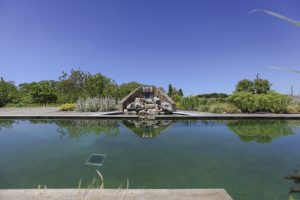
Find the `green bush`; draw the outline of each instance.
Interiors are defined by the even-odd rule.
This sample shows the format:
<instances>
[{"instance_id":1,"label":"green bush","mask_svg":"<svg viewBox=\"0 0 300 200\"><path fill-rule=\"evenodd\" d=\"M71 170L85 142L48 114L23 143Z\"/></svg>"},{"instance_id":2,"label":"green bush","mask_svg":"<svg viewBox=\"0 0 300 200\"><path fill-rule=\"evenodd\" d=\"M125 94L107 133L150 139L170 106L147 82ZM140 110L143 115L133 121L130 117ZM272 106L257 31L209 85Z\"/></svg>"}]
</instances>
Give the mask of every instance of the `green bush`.
<instances>
[{"instance_id":1,"label":"green bush","mask_svg":"<svg viewBox=\"0 0 300 200\"><path fill-rule=\"evenodd\" d=\"M74 111L75 109L76 104L72 103L66 103L62 105L61 105L59 109L61 111Z\"/></svg>"},{"instance_id":2,"label":"green bush","mask_svg":"<svg viewBox=\"0 0 300 200\"><path fill-rule=\"evenodd\" d=\"M258 112L262 112L283 113L287 113L288 109L288 106L290 102L290 98L288 96L284 95L274 92L269 92L265 94L255 94L247 92L237 92L230 96L228 100L243 112L249 113Z\"/></svg>"},{"instance_id":3,"label":"green bush","mask_svg":"<svg viewBox=\"0 0 300 200\"><path fill-rule=\"evenodd\" d=\"M202 112L209 112L210 106L206 105L199 105L199 108L198 106L197 111Z\"/></svg>"},{"instance_id":4,"label":"green bush","mask_svg":"<svg viewBox=\"0 0 300 200\"><path fill-rule=\"evenodd\" d=\"M293 105L289 105L287 109L287 112L291 114L300 113L300 104L295 104Z\"/></svg>"},{"instance_id":5,"label":"green bush","mask_svg":"<svg viewBox=\"0 0 300 200\"><path fill-rule=\"evenodd\" d=\"M184 97L180 99L179 104L178 104L180 109L189 110L198 110L199 106L204 105L208 104L207 103L207 102L206 98L199 98L196 96L187 96L189 97Z\"/></svg>"},{"instance_id":6,"label":"green bush","mask_svg":"<svg viewBox=\"0 0 300 200\"><path fill-rule=\"evenodd\" d=\"M254 112L256 111L255 104L255 99L253 93L247 92L236 92L231 96L229 97L229 101L234 105L239 108L242 112L248 112L246 113Z\"/></svg>"},{"instance_id":7,"label":"green bush","mask_svg":"<svg viewBox=\"0 0 300 200\"><path fill-rule=\"evenodd\" d=\"M216 113L241 113L241 110L235 106L229 103L217 103L219 104L214 104L209 107L209 112Z\"/></svg>"}]
</instances>

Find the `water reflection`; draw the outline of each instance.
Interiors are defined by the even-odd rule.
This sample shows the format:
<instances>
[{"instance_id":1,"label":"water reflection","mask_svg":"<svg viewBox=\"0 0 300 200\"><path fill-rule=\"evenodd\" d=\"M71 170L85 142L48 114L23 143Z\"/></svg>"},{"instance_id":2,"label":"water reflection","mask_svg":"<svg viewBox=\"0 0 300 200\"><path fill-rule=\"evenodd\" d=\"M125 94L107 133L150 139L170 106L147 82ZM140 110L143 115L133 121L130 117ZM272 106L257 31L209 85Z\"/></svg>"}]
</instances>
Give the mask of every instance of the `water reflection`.
<instances>
[{"instance_id":1,"label":"water reflection","mask_svg":"<svg viewBox=\"0 0 300 200\"><path fill-rule=\"evenodd\" d=\"M239 136L241 140L246 142L255 141L258 143L268 143L272 141L273 139L278 138L284 136L291 135L295 133L295 129L300 126L300 121L278 120L232 120L226 122L227 127Z\"/></svg>"},{"instance_id":2,"label":"water reflection","mask_svg":"<svg viewBox=\"0 0 300 200\"><path fill-rule=\"evenodd\" d=\"M190 127L196 127L205 126L209 127L220 126L226 126L234 133L239 136L240 139L245 142L249 142L254 141L258 143L270 143L274 139L281 137L295 134L296 129L300 127L300 120L250 120L179 120L175 123L185 126Z\"/></svg>"},{"instance_id":3,"label":"water reflection","mask_svg":"<svg viewBox=\"0 0 300 200\"><path fill-rule=\"evenodd\" d=\"M68 136L72 138L78 138L88 134L100 135L102 134L108 136L117 136L119 133L119 121L113 120L99 120L89 119L83 120L79 119L75 120L73 119L70 119L66 120L31 120L31 123L36 124L44 123L49 124L53 123L57 125L58 127L58 131L61 135L61 137L66 136Z\"/></svg>"},{"instance_id":4,"label":"water reflection","mask_svg":"<svg viewBox=\"0 0 300 200\"><path fill-rule=\"evenodd\" d=\"M7 119L0 119L0 130L3 128L8 128L6 129L12 128L14 123L15 123L15 120Z\"/></svg>"},{"instance_id":5,"label":"water reflection","mask_svg":"<svg viewBox=\"0 0 300 200\"><path fill-rule=\"evenodd\" d=\"M122 122L124 126L131 130L132 132L140 137L145 138L154 138L160 134L164 131L169 127L171 126L172 122L171 120L123 120Z\"/></svg>"},{"instance_id":6,"label":"water reflection","mask_svg":"<svg viewBox=\"0 0 300 200\"><path fill-rule=\"evenodd\" d=\"M211 127L218 126L227 126L233 133L237 134L242 141L247 142L254 141L258 143L270 143L273 139L294 134L296 133L296 129L300 127L300 120L178 120L174 121L168 120L147 120L143 119L137 120L124 120L120 121L116 120L83 119L54 119L40 120L34 119L29 121L33 124L54 124L58 127L58 131L61 135L61 137L68 136L72 138L76 138L90 134L112 136L117 136L120 131L119 127L121 123L135 134L143 138L154 138L168 129L173 123L188 127L196 127L207 126ZM8 129L13 127L13 125L19 123L19 120L5 119L0 119L0 130L4 128Z\"/></svg>"}]
</instances>

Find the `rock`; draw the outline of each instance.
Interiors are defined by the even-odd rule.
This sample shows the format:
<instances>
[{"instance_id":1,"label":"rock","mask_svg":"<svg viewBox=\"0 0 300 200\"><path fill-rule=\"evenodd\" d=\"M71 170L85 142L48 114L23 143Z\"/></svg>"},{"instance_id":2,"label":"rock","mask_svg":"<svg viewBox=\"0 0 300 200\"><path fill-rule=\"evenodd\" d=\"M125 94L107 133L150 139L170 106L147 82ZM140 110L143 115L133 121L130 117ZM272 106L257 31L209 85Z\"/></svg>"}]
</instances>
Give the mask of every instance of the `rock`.
<instances>
[{"instance_id":1,"label":"rock","mask_svg":"<svg viewBox=\"0 0 300 200\"><path fill-rule=\"evenodd\" d=\"M153 100L156 104L160 105L161 103L159 98L158 97L154 97Z\"/></svg>"},{"instance_id":2,"label":"rock","mask_svg":"<svg viewBox=\"0 0 300 200\"><path fill-rule=\"evenodd\" d=\"M134 103L134 110L136 111L140 111L144 109L146 107L142 104L140 103Z\"/></svg>"},{"instance_id":3,"label":"rock","mask_svg":"<svg viewBox=\"0 0 300 200\"><path fill-rule=\"evenodd\" d=\"M147 112L147 114L152 115L156 115L157 113L155 109L148 109Z\"/></svg>"},{"instance_id":4,"label":"rock","mask_svg":"<svg viewBox=\"0 0 300 200\"><path fill-rule=\"evenodd\" d=\"M145 110L141 110L139 113L139 115L147 115L147 112Z\"/></svg>"},{"instance_id":5,"label":"rock","mask_svg":"<svg viewBox=\"0 0 300 200\"><path fill-rule=\"evenodd\" d=\"M134 115L138 113L135 111L128 111L129 116L130 115Z\"/></svg>"},{"instance_id":6,"label":"rock","mask_svg":"<svg viewBox=\"0 0 300 200\"><path fill-rule=\"evenodd\" d=\"M154 104L155 102L151 99L145 99L145 104Z\"/></svg>"},{"instance_id":7,"label":"rock","mask_svg":"<svg viewBox=\"0 0 300 200\"><path fill-rule=\"evenodd\" d=\"M156 105L155 107L155 104L145 104L145 108L146 110L151 109L155 109Z\"/></svg>"},{"instance_id":8,"label":"rock","mask_svg":"<svg viewBox=\"0 0 300 200\"><path fill-rule=\"evenodd\" d=\"M143 103L143 99L141 98L135 98L135 99L134 103L138 103L142 104Z\"/></svg>"},{"instance_id":9,"label":"rock","mask_svg":"<svg viewBox=\"0 0 300 200\"><path fill-rule=\"evenodd\" d=\"M139 115L139 119L146 120L155 120L155 116L153 115ZM146 124L143 124L143 128L145 125Z\"/></svg>"},{"instance_id":10,"label":"rock","mask_svg":"<svg viewBox=\"0 0 300 200\"><path fill-rule=\"evenodd\" d=\"M171 104L167 102L163 102L161 105L162 111L166 114L171 114L173 110L172 111L172 107Z\"/></svg>"},{"instance_id":11,"label":"rock","mask_svg":"<svg viewBox=\"0 0 300 200\"><path fill-rule=\"evenodd\" d=\"M126 109L129 111L133 111L134 109L134 103L131 103L127 105Z\"/></svg>"},{"instance_id":12,"label":"rock","mask_svg":"<svg viewBox=\"0 0 300 200\"><path fill-rule=\"evenodd\" d=\"M156 110L160 110L161 112L161 106L157 104L155 104L155 108Z\"/></svg>"}]
</instances>

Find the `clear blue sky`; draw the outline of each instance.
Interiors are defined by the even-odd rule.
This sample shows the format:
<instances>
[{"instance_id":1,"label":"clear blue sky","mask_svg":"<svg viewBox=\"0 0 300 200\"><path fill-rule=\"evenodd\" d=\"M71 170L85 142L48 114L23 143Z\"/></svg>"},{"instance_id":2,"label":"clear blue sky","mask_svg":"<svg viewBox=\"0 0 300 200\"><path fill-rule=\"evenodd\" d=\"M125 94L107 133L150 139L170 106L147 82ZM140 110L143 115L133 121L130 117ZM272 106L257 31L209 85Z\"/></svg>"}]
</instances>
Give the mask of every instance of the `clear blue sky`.
<instances>
[{"instance_id":1,"label":"clear blue sky","mask_svg":"<svg viewBox=\"0 0 300 200\"><path fill-rule=\"evenodd\" d=\"M269 79L273 84L273 89L282 92L289 92L290 85L294 85L295 92L300 94L300 75L267 68L266 66L271 65L300 69L300 28L279 19L260 12L248 14L250 10L257 8L267 9L300 20L300 0L143 0L84 0L80 1L54 0L0 0L0 75L7 80L14 80L17 84L24 82L38 81L44 79L57 79L63 70L68 71L72 68L77 68L94 73L100 72L112 78L118 83L134 81L166 87L170 82L177 88L181 87L186 95L213 92L222 92L231 93L237 81L244 78L254 79L258 72L261 77Z\"/></svg>"}]
</instances>

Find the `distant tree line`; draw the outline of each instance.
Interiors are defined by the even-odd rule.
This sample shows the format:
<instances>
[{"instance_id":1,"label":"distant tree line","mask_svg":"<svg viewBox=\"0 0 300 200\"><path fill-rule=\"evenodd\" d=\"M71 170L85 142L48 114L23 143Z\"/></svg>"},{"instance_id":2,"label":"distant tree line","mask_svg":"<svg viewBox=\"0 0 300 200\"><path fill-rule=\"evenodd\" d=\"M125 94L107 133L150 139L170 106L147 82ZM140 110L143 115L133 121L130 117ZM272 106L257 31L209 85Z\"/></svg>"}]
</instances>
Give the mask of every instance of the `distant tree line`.
<instances>
[{"instance_id":1,"label":"distant tree line","mask_svg":"<svg viewBox=\"0 0 300 200\"><path fill-rule=\"evenodd\" d=\"M237 84L234 92L230 95L220 93L202 94L200 95L183 97L176 101L177 105L177 108L185 110L191 110L203 112L224 113L241 113L239 112L248 113L266 112L277 113L300 113L300 105L295 105L291 104L291 99L287 96L276 92L271 89L272 84L268 80L260 78L258 74L253 81L246 79L240 80Z\"/></svg>"},{"instance_id":2,"label":"distant tree line","mask_svg":"<svg viewBox=\"0 0 300 200\"><path fill-rule=\"evenodd\" d=\"M80 98L95 97L112 97L116 99L120 99L126 96L133 90L142 85L142 84L135 82L124 83L119 85L112 79L100 73L93 74L79 70L72 70L69 73L65 72L57 80L45 80L37 82L25 83L21 83L17 87L13 81L5 81L2 77L0 80L0 108L8 104L15 104L19 106L34 104L39 104L74 103Z\"/></svg>"}]
</instances>

